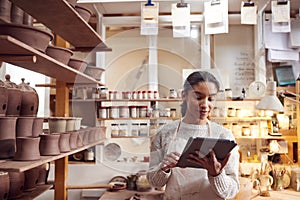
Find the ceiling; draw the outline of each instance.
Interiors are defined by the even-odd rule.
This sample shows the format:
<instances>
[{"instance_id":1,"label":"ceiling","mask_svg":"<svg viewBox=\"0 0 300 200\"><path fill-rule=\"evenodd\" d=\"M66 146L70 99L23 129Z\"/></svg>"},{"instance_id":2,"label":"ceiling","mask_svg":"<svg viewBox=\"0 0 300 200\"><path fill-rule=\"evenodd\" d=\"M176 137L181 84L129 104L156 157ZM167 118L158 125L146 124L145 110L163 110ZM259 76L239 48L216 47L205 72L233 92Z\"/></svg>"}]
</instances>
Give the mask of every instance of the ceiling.
<instances>
[{"instance_id":1,"label":"ceiling","mask_svg":"<svg viewBox=\"0 0 300 200\"><path fill-rule=\"evenodd\" d=\"M123 22L126 23L125 21L130 19L128 17L136 16L140 16L141 8L141 3L147 3L147 0L78 0L77 5L83 6L89 9L96 15L97 13L101 14L104 18L118 18L119 22L117 23L121 23L120 18L124 19ZM204 2L210 1L212 0L152 0L152 2L159 2L159 16L164 16L171 15L171 4L176 3L182 1L190 4L191 14L198 15L203 13L204 9ZM236 14L240 13L240 9L242 0L228 0L229 2L228 9L230 14ZM265 11L271 11L270 0L253 0L258 6L258 10L265 8ZM290 0L291 8L291 14L298 13L300 6L300 0ZM244 2L247 1L249 0L244 0Z\"/></svg>"}]
</instances>

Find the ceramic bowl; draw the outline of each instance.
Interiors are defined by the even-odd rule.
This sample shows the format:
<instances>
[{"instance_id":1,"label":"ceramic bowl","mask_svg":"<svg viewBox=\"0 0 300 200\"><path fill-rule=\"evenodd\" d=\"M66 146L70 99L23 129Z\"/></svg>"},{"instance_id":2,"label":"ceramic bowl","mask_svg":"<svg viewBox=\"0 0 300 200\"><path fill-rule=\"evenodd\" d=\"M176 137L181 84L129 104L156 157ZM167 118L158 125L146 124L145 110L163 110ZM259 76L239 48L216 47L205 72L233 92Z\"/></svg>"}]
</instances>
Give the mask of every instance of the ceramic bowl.
<instances>
[{"instance_id":1,"label":"ceramic bowl","mask_svg":"<svg viewBox=\"0 0 300 200\"><path fill-rule=\"evenodd\" d=\"M64 64L67 65L70 59L73 54L74 53L70 50L69 49L55 46L48 46L46 50L46 54L51 57Z\"/></svg>"},{"instance_id":2,"label":"ceramic bowl","mask_svg":"<svg viewBox=\"0 0 300 200\"><path fill-rule=\"evenodd\" d=\"M92 13L89 9L79 6L75 5L75 9L78 13L84 20L84 21L88 22L90 18Z\"/></svg>"},{"instance_id":3,"label":"ceramic bowl","mask_svg":"<svg viewBox=\"0 0 300 200\"><path fill-rule=\"evenodd\" d=\"M87 66L84 72L84 73L93 78L97 80L101 80L101 76L102 74L105 70L103 68L91 66Z\"/></svg>"},{"instance_id":4,"label":"ceramic bowl","mask_svg":"<svg viewBox=\"0 0 300 200\"><path fill-rule=\"evenodd\" d=\"M84 72L87 66L87 62L86 62L83 60L72 58L70 58L68 65L72 68L77 70L81 72Z\"/></svg>"}]
</instances>

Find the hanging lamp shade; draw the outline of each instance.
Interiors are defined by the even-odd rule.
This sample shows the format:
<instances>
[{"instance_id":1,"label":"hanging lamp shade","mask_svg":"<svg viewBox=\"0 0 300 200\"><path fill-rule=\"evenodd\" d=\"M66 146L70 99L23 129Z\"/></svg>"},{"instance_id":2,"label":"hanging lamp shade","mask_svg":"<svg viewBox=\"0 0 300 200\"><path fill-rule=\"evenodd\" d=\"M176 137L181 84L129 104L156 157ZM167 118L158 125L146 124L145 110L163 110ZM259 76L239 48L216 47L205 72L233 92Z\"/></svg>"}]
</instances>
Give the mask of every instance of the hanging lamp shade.
<instances>
[{"instance_id":1,"label":"hanging lamp shade","mask_svg":"<svg viewBox=\"0 0 300 200\"><path fill-rule=\"evenodd\" d=\"M256 106L256 109L263 110L269 110L277 112L283 112L284 110L284 108L282 104L278 98L277 99L276 92L276 82L274 81L268 81L267 84L266 93L265 95Z\"/></svg>"}]
</instances>

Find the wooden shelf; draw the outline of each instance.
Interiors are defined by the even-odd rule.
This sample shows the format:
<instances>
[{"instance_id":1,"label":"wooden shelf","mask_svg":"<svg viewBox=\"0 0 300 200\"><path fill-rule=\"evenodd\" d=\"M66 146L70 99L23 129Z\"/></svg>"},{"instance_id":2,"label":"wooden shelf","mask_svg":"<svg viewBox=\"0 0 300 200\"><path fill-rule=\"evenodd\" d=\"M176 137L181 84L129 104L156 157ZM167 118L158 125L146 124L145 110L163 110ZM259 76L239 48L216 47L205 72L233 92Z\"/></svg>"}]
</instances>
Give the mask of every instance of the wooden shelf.
<instances>
[{"instance_id":1,"label":"wooden shelf","mask_svg":"<svg viewBox=\"0 0 300 200\"><path fill-rule=\"evenodd\" d=\"M22 172L49 162L54 161L59 159L84 150L94 146L100 144L104 142L104 140L100 140L100 141L95 142L76 149L66 153L62 153L58 155L54 156L41 156L41 159L34 161L20 161L6 160L2 160L0 163L0 168L1 170L10 171L15 171Z\"/></svg>"},{"instance_id":2,"label":"wooden shelf","mask_svg":"<svg viewBox=\"0 0 300 200\"><path fill-rule=\"evenodd\" d=\"M70 101L79 102L180 102L183 100L181 99L171 99L165 98L162 98L158 99L116 99L112 100L108 99L73 99Z\"/></svg>"},{"instance_id":3,"label":"wooden shelf","mask_svg":"<svg viewBox=\"0 0 300 200\"><path fill-rule=\"evenodd\" d=\"M47 76L55 78L58 80L64 81L68 83L82 84L82 83L103 85L98 81L85 74L66 65L39 51L33 48L10 36L4 35L0 35L0 60L18 66L43 74ZM34 56L36 61L35 63L33 58ZM18 60L18 57L23 58Z\"/></svg>"},{"instance_id":4,"label":"wooden shelf","mask_svg":"<svg viewBox=\"0 0 300 200\"><path fill-rule=\"evenodd\" d=\"M14 3L20 7L34 18L45 25L49 28L54 32L59 35L67 41L71 43L74 47L80 50L90 50L96 47L98 51L111 51L111 49L106 46L98 34L77 12L67 1L63 0L46 0L48 1L33 0L29 1L25 0L10 0Z\"/></svg>"},{"instance_id":5,"label":"wooden shelf","mask_svg":"<svg viewBox=\"0 0 300 200\"><path fill-rule=\"evenodd\" d=\"M17 200L30 200L34 199L46 191L54 187L52 186L54 185L47 184L43 184L45 185L37 185L34 190L26 192L23 192L23 194L21 197L14 199Z\"/></svg>"},{"instance_id":6,"label":"wooden shelf","mask_svg":"<svg viewBox=\"0 0 300 200\"><path fill-rule=\"evenodd\" d=\"M216 121L232 122L245 122L250 121L267 120L271 120L271 117L211 117L211 120Z\"/></svg>"},{"instance_id":7,"label":"wooden shelf","mask_svg":"<svg viewBox=\"0 0 300 200\"><path fill-rule=\"evenodd\" d=\"M151 138L155 135L150 135L148 136L111 136L111 138Z\"/></svg>"},{"instance_id":8,"label":"wooden shelf","mask_svg":"<svg viewBox=\"0 0 300 200\"><path fill-rule=\"evenodd\" d=\"M108 120L128 120L132 121L137 120L177 120L181 118L179 117L157 117L159 118L153 117L146 117L142 118L100 118L96 119L99 121Z\"/></svg>"}]
</instances>

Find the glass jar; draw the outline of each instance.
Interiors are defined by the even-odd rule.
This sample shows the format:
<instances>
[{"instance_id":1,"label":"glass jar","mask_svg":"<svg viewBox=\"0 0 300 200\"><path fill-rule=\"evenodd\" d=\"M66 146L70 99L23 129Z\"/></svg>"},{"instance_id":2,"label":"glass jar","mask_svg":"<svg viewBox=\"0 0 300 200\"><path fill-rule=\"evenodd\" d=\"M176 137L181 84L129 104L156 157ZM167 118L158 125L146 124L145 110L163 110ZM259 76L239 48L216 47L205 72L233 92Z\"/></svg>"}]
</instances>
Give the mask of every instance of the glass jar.
<instances>
[{"instance_id":1,"label":"glass jar","mask_svg":"<svg viewBox=\"0 0 300 200\"><path fill-rule=\"evenodd\" d=\"M138 136L139 134L139 124L137 123L132 123L131 130L131 136Z\"/></svg>"},{"instance_id":2,"label":"glass jar","mask_svg":"<svg viewBox=\"0 0 300 200\"><path fill-rule=\"evenodd\" d=\"M117 106L110 106L109 112L110 110L109 117L112 118L119 118L119 107Z\"/></svg>"},{"instance_id":3,"label":"glass jar","mask_svg":"<svg viewBox=\"0 0 300 200\"><path fill-rule=\"evenodd\" d=\"M100 118L104 118L104 119L108 117L107 112L107 107L103 106L100 106L98 111L99 117Z\"/></svg>"},{"instance_id":4,"label":"glass jar","mask_svg":"<svg viewBox=\"0 0 300 200\"><path fill-rule=\"evenodd\" d=\"M119 126L119 136L128 136L128 125L125 123L121 123Z\"/></svg>"},{"instance_id":5,"label":"glass jar","mask_svg":"<svg viewBox=\"0 0 300 200\"><path fill-rule=\"evenodd\" d=\"M170 117L175 118L177 116L176 109L177 108L171 108L170 111Z\"/></svg>"},{"instance_id":6,"label":"glass jar","mask_svg":"<svg viewBox=\"0 0 300 200\"><path fill-rule=\"evenodd\" d=\"M129 107L127 106L119 106L119 117L122 118L129 118Z\"/></svg>"},{"instance_id":7,"label":"glass jar","mask_svg":"<svg viewBox=\"0 0 300 200\"><path fill-rule=\"evenodd\" d=\"M140 123L139 136L148 136L149 134L148 124L146 123Z\"/></svg>"},{"instance_id":8,"label":"glass jar","mask_svg":"<svg viewBox=\"0 0 300 200\"><path fill-rule=\"evenodd\" d=\"M133 118L137 118L137 106L129 106L130 113L130 117Z\"/></svg>"},{"instance_id":9,"label":"glass jar","mask_svg":"<svg viewBox=\"0 0 300 200\"><path fill-rule=\"evenodd\" d=\"M230 117L235 117L236 115L236 110L234 108L230 107L228 107L227 112L227 116Z\"/></svg>"},{"instance_id":10,"label":"glass jar","mask_svg":"<svg viewBox=\"0 0 300 200\"><path fill-rule=\"evenodd\" d=\"M99 90L100 95L99 93L100 99L108 99L109 94L108 93L108 88L102 87L100 87L100 92Z\"/></svg>"},{"instance_id":11,"label":"glass jar","mask_svg":"<svg viewBox=\"0 0 300 200\"><path fill-rule=\"evenodd\" d=\"M141 118L145 118L147 115L147 106L140 106L139 109L139 117Z\"/></svg>"},{"instance_id":12,"label":"glass jar","mask_svg":"<svg viewBox=\"0 0 300 200\"><path fill-rule=\"evenodd\" d=\"M171 88L169 91L169 98L177 98L177 92L175 91L176 90Z\"/></svg>"},{"instance_id":13,"label":"glass jar","mask_svg":"<svg viewBox=\"0 0 300 200\"><path fill-rule=\"evenodd\" d=\"M111 125L111 135L112 137L116 137L119 136L119 129L118 124L114 123L112 124Z\"/></svg>"},{"instance_id":14,"label":"glass jar","mask_svg":"<svg viewBox=\"0 0 300 200\"><path fill-rule=\"evenodd\" d=\"M114 100L115 99L114 92L115 91L109 91L109 98L110 100Z\"/></svg>"}]
</instances>

